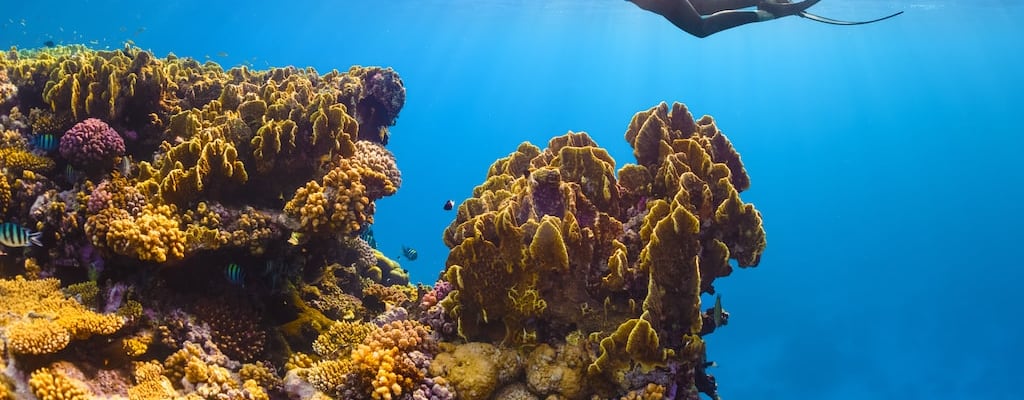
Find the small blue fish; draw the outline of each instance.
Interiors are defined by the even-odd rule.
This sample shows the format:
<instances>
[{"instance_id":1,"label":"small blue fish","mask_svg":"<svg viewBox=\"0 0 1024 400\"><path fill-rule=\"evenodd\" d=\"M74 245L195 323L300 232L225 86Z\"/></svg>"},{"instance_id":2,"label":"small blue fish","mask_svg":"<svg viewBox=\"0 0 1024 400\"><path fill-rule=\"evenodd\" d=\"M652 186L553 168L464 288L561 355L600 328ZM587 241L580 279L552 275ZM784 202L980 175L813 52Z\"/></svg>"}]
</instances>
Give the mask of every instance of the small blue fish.
<instances>
[{"instance_id":1,"label":"small blue fish","mask_svg":"<svg viewBox=\"0 0 1024 400\"><path fill-rule=\"evenodd\" d=\"M57 149L59 141L53 134L38 134L32 136L30 140L31 144L36 148L44 152L49 153Z\"/></svg>"},{"instance_id":2,"label":"small blue fish","mask_svg":"<svg viewBox=\"0 0 1024 400\"><path fill-rule=\"evenodd\" d=\"M33 232L19 225L9 222L0 223L0 243L7 247L27 247L33 245L42 247L40 237L42 232Z\"/></svg>"},{"instance_id":3,"label":"small blue fish","mask_svg":"<svg viewBox=\"0 0 1024 400\"><path fill-rule=\"evenodd\" d=\"M245 274L243 269L236 263L230 263L225 267L225 271L224 271L226 279L232 284L239 285L244 287L244 282Z\"/></svg>"},{"instance_id":4,"label":"small blue fish","mask_svg":"<svg viewBox=\"0 0 1024 400\"><path fill-rule=\"evenodd\" d=\"M418 258L418 254L417 250L414 249L403 245L402 248L402 256L404 256L407 260L412 261L416 260Z\"/></svg>"}]
</instances>

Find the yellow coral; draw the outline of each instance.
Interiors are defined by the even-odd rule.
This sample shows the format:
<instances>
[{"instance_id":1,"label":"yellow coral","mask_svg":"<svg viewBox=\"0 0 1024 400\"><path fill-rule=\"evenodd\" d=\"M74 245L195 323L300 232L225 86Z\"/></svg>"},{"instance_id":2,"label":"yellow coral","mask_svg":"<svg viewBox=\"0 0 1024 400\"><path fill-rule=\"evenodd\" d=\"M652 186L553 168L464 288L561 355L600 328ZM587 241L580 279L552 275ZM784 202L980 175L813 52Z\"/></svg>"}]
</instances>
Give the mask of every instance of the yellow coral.
<instances>
[{"instance_id":1,"label":"yellow coral","mask_svg":"<svg viewBox=\"0 0 1024 400\"><path fill-rule=\"evenodd\" d=\"M3 215L5 213L12 196L10 185L7 179L6 174L0 174L0 215Z\"/></svg>"},{"instance_id":2,"label":"yellow coral","mask_svg":"<svg viewBox=\"0 0 1024 400\"><path fill-rule=\"evenodd\" d=\"M500 357L500 351L491 344L478 342L472 342L455 346L452 350L438 353L429 369L430 375L444 378L454 386L460 399L471 400L488 400L499 384L499 373L502 365L498 364Z\"/></svg>"},{"instance_id":3,"label":"yellow coral","mask_svg":"<svg viewBox=\"0 0 1024 400\"><path fill-rule=\"evenodd\" d=\"M261 387L267 388L279 386L282 384L281 378L277 376L275 372L265 362L259 362L255 363L247 363L242 365L238 372L240 378L243 382L243 387L248 387L250 381Z\"/></svg>"},{"instance_id":4,"label":"yellow coral","mask_svg":"<svg viewBox=\"0 0 1024 400\"><path fill-rule=\"evenodd\" d=\"M319 335L312 345L314 351L323 358L340 358L346 356L351 351L353 346L362 342L371 331L373 327L367 323L361 322L340 321L335 323L325 332Z\"/></svg>"},{"instance_id":5,"label":"yellow coral","mask_svg":"<svg viewBox=\"0 0 1024 400\"><path fill-rule=\"evenodd\" d=\"M28 382L33 394L39 399L54 400L86 400L91 399L93 395L90 390L79 383L50 368L42 368L32 372Z\"/></svg>"},{"instance_id":6,"label":"yellow coral","mask_svg":"<svg viewBox=\"0 0 1024 400\"><path fill-rule=\"evenodd\" d=\"M362 174L370 171L356 163L343 160L340 164L325 175L321 184L314 181L308 182L305 187L297 189L292 199L286 204L284 209L287 214L299 220L301 233L332 233L351 234L360 230L364 226L373 222L374 205L366 193L366 187L362 182Z\"/></svg>"},{"instance_id":7,"label":"yellow coral","mask_svg":"<svg viewBox=\"0 0 1024 400\"><path fill-rule=\"evenodd\" d=\"M37 173L45 173L51 171L55 165L52 159L35 154L23 148L13 148L5 147L0 149L0 168L4 168L13 173L17 173L21 171L29 171Z\"/></svg>"},{"instance_id":8,"label":"yellow coral","mask_svg":"<svg viewBox=\"0 0 1024 400\"><path fill-rule=\"evenodd\" d=\"M354 372L353 365L348 359L333 359L321 361L311 365L305 373L305 379L316 388L321 391L336 396L340 396L348 381L348 375Z\"/></svg>"},{"instance_id":9,"label":"yellow coral","mask_svg":"<svg viewBox=\"0 0 1024 400\"><path fill-rule=\"evenodd\" d=\"M170 259L180 259L184 257L186 248L186 235L179 227L179 222L174 219L174 209L169 206L146 206L138 216L132 217L126 213L121 213L119 218L111 219L105 235L105 243L96 243L97 237L93 238L94 244L98 244L110 249L119 254L133 256L145 261L165 262Z\"/></svg>"},{"instance_id":10,"label":"yellow coral","mask_svg":"<svg viewBox=\"0 0 1024 400\"><path fill-rule=\"evenodd\" d=\"M248 180L248 175L234 145L226 138L216 135L214 130L205 130L194 135L188 140L172 146L167 142L162 142L160 150L163 154L152 166L146 162L140 163L140 180L151 180L159 189L159 196L165 202L180 205L185 205L203 195L214 197L233 187L239 187ZM197 111L191 111L179 115L188 115L198 122Z\"/></svg>"},{"instance_id":11,"label":"yellow coral","mask_svg":"<svg viewBox=\"0 0 1024 400\"><path fill-rule=\"evenodd\" d=\"M158 363L154 361L146 363L137 363L134 374L136 384L128 389L128 396L129 400L162 400L171 398L175 398L179 395L174 389L169 379L163 375L163 367Z\"/></svg>"},{"instance_id":12,"label":"yellow coral","mask_svg":"<svg viewBox=\"0 0 1024 400\"><path fill-rule=\"evenodd\" d=\"M150 332L137 335L122 339L122 348L129 357L137 357L145 354L148 350L149 346L152 342L154 337Z\"/></svg>"},{"instance_id":13,"label":"yellow coral","mask_svg":"<svg viewBox=\"0 0 1024 400\"><path fill-rule=\"evenodd\" d=\"M18 277L12 280L0 280L0 307L6 311L0 318L0 325L7 329L7 344L12 352L24 354L51 354L64 348L73 340L87 339L93 335L109 335L120 329L124 322L119 316L99 314L89 310L76 301L66 297L59 291L59 281L55 279L33 280L31 281Z\"/></svg>"}]
</instances>

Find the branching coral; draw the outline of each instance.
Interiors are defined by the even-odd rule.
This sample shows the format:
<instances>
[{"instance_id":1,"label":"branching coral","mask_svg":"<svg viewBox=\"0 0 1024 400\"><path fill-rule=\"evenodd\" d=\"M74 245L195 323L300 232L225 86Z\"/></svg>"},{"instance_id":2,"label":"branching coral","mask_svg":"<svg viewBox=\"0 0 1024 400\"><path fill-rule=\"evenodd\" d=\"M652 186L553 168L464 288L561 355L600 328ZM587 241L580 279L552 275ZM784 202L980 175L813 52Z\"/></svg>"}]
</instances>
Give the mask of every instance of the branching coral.
<instances>
[{"instance_id":1,"label":"branching coral","mask_svg":"<svg viewBox=\"0 0 1024 400\"><path fill-rule=\"evenodd\" d=\"M327 234L338 233L348 235L358 232L366 225L372 224L374 208L373 199L369 197L363 179L363 175L370 176L374 173L360 164L343 159L341 163L324 176L322 184L315 181L308 182L305 187L299 188L284 209L287 214L299 221L301 232L314 234L318 233Z\"/></svg>"},{"instance_id":2,"label":"branching coral","mask_svg":"<svg viewBox=\"0 0 1024 400\"><path fill-rule=\"evenodd\" d=\"M186 235L180 228L180 223L174 219L174 207L165 205L161 206L147 206L136 217L121 209L108 208L95 215L89 217L86 224L86 231L95 246L106 248L118 254L132 256L144 261L163 262L184 257L186 248Z\"/></svg>"},{"instance_id":3,"label":"branching coral","mask_svg":"<svg viewBox=\"0 0 1024 400\"><path fill-rule=\"evenodd\" d=\"M49 368L43 368L33 371L29 379L29 386L36 397L40 399L65 400L86 400L92 398L93 394L85 387L80 383L68 378L62 374Z\"/></svg>"}]
</instances>

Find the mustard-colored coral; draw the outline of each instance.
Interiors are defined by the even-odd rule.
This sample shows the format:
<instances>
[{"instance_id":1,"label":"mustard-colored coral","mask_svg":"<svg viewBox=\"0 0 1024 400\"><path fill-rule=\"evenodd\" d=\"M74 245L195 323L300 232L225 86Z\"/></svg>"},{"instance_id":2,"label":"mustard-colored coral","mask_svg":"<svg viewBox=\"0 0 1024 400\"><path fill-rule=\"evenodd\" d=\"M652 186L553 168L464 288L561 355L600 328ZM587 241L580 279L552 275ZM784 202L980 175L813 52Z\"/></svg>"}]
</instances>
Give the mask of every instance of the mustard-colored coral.
<instances>
[{"instance_id":1,"label":"mustard-colored coral","mask_svg":"<svg viewBox=\"0 0 1024 400\"><path fill-rule=\"evenodd\" d=\"M368 324L363 322L341 321L334 323L327 331L319 335L312 345L314 351L323 358L341 358L347 356L351 351L354 346L362 342L371 331L372 327Z\"/></svg>"},{"instance_id":2,"label":"mustard-colored coral","mask_svg":"<svg viewBox=\"0 0 1024 400\"><path fill-rule=\"evenodd\" d=\"M93 235L93 244L108 248L119 254L132 256L145 261L163 262L184 257L187 243L185 233L180 229L178 221L174 219L174 210L170 205L146 206L139 215L133 217L124 212L112 211L119 214L107 222L107 230L104 235ZM97 226L103 222L97 222L90 225ZM87 222L87 233L89 230L89 222Z\"/></svg>"},{"instance_id":3,"label":"mustard-colored coral","mask_svg":"<svg viewBox=\"0 0 1024 400\"><path fill-rule=\"evenodd\" d=\"M31 374L28 382L33 394L39 399L54 400L87 400L92 398L93 394L83 385L50 368L42 368L35 371Z\"/></svg>"},{"instance_id":4,"label":"mustard-colored coral","mask_svg":"<svg viewBox=\"0 0 1024 400\"><path fill-rule=\"evenodd\" d=\"M162 201L183 206L202 196L209 199L216 199L245 183L248 179L248 175L236 149L229 139L222 136L214 129L206 129L194 135L188 140L173 146L167 142L162 142L160 150L163 154L152 166L147 162L140 163L140 181L152 180L159 189L159 196ZM194 112L179 114L176 118L183 115L198 120Z\"/></svg>"},{"instance_id":5,"label":"mustard-colored coral","mask_svg":"<svg viewBox=\"0 0 1024 400\"><path fill-rule=\"evenodd\" d=\"M18 173L22 171L29 171L37 173L44 173L48 172L54 168L54 161L49 158L35 154L26 149L17 148L4 147L0 149L0 168L4 168L13 173Z\"/></svg>"},{"instance_id":6,"label":"mustard-colored coral","mask_svg":"<svg viewBox=\"0 0 1024 400\"><path fill-rule=\"evenodd\" d=\"M8 348L15 353L26 354L50 354L63 349L73 340L83 340L95 335L109 335L121 328L125 320L115 315L99 314L89 310L76 301L67 297L59 291L59 281L55 279L29 280L18 277L12 280L0 280L0 307L6 311L0 317L0 326L5 328Z\"/></svg>"},{"instance_id":7,"label":"mustard-colored coral","mask_svg":"<svg viewBox=\"0 0 1024 400\"><path fill-rule=\"evenodd\" d=\"M356 163L343 160L340 164L325 175L322 180L322 184L315 181L308 182L305 187L297 189L292 199L284 207L286 213L299 221L301 233L333 233L350 234L360 231L362 227L373 222L374 203L366 194L366 187L362 182L362 175L373 172Z\"/></svg>"},{"instance_id":8,"label":"mustard-colored coral","mask_svg":"<svg viewBox=\"0 0 1024 400\"><path fill-rule=\"evenodd\" d=\"M488 400L499 384L499 377L503 365L499 364L501 350L488 343L472 342L455 346L451 350L438 353L430 366L430 375L443 377L454 386L460 399L471 400Z\"/></svg>"},{"instance_id":9,"label":"mustard-colored coral","mask_svg":"<svg viewBox=\"0 0 1024 400\"><path fill-rule=\"evenodd\" d=\"M160 400L179 397L171 382L167 377L163 375L164 369L157 361L145 363L137 363L135 368L134 375L136 384L128 389L128 398L131 400Z\"/></svg>"},{"instance_id":10,"label":"mustard-colored coral","mask_svg":"<svg viewBox=\"0 0 1024 400\"><path fill-rule=\"evenodd\" d=\"M150 345L153 341L154 337L153 334L147 332L122 339L122 348L129 357L137 357L145 354L148 350Z\"/></svg>"},{"instance_id":11,"label":"mustard-colored coral","mask_svg":"<svg viewBox=\"0 0 1024 400\"><path fill-rule=\"evenodd\" d=\"M520 345L558 341L572 329L595 333L588 342L601 353L588 369L592 393L601 397L622 396L632 388L626 377L668 363L678 363L699 375L704 349L688 338L701 332L700 293L714 293L714 280L731 273L730 261L742 267L756 266L766 241L759 211L738 196L750 184L738 154L709 116L696 121L682 104L662 104L635 115L625 134L638 165L625 165L616 177L614 160L585 133L571 133L551 139L545 151L524 143L512 154L493 163L486 179L458 209L455 221L444 231L443 240L451 248L443 277L454 289L441 303L457 323L458 333L470 340L499 340Z\"/></svg>"},{"instance_id":12,"label":"mustard-colored coral","mask_svg":"<svg viewBox=\"0 0 1024 400\"><path fill-rule=\"evenodd\" d=\"M12 196L10 185L5 174L0 174L0 215L4 214L11 200L11 194Z\"/></svg>"}]
</instances>

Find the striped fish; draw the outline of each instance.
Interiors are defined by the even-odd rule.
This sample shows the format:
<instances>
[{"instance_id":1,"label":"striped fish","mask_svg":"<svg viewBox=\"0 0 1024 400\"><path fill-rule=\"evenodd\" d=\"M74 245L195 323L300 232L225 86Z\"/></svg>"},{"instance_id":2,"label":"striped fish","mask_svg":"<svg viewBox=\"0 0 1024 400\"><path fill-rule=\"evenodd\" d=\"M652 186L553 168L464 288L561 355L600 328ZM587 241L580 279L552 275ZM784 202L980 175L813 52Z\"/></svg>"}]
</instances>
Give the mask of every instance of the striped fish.
<instances>
[{"instance_id":1,"label":"striped fish","mask_svg":"<svg viewBox=\"0 0 1024 400\"><path fill-rule=\"evenodd\" d=\"M0 223L0 243L7 247L27 247L33 245L38 246L42 246L40 238L42 232L33 232L19 225L9 222Z\"/></svg>"},{"instance_id":2,"label":"striped fish","mask_svg":"<svg viewBox=\"0 0 1024 400\"><path fill-rule=\"evenodd\" d=\"M55 135L51 134L38 134L32 136L30 141L34 147L38 149L48 153L54 151L58 147L59 141Z\"/></svg>"},{"instance_id":3,"label":"striped fish","mask_svg":"<svg viewBox=\"0 0 1024 400\"><path fill-rule=\"evenodd\" d=\"M412 261L416 260L418 258L418 254L417 250L413 249L404 245L402 247L402 256L404 256L407 260Z\"/></svg>"},{"instance_id":4,"label":"striped fish","mask_svg":"<svg viewBox=\"0 0 1024 400\"><path fill-rule=\"evenodd\" d=\"M225 271L224 271L226 279L232 284L244 286L244 282L245 274L243 269L236 263L230 263L225 267Z\"/></svg>"}]
</instances>

